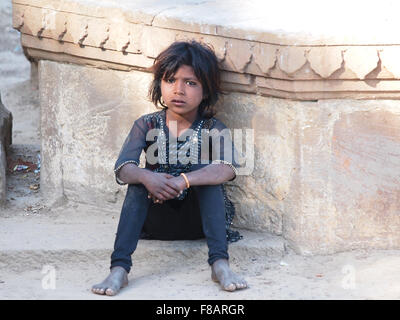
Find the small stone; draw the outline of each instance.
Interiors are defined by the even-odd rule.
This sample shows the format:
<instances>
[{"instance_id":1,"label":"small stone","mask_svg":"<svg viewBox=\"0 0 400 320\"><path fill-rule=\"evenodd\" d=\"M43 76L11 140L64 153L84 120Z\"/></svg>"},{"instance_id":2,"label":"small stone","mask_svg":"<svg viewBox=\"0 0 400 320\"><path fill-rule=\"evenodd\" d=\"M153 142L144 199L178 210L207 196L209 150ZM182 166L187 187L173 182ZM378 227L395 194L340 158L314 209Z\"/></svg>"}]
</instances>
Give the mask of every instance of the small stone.
<instances>
[{"instance_id":1,"label":"small stone","mask_svg":"<svg viewBox=\"0 0 400 320\"><path fill-rule=\"evenodd\" d=\"M32 184L28 187L32 190L38 190L39 188L39 184Z\"/></svg>"}]
</instances>

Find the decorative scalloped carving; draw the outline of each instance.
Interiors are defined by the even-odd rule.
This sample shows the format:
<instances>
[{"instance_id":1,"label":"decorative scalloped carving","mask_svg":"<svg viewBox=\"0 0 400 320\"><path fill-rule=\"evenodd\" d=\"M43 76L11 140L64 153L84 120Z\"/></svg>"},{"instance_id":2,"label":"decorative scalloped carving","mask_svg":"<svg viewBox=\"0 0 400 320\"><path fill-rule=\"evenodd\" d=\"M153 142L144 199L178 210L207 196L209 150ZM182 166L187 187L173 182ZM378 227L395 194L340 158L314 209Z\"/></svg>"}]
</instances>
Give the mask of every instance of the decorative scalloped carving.
<instances>
[{"instance_id":1,"label":"decorative scalloped carving","mask_svg":"<svg viewBox=\"0 0 400 320\"><path fill-rule=\"evenodd\" d=\"M163 50L168 47L169 44L175 41L176 37L176 33L171 30L167 30L145 26L143 29L141 36L141 44L142 52L148 57L155 58Z\"/></svg>"},{"instance_id":2,"label":"decorative scalloped carving","mask_svg":"<svg viewBox=\"0 0 400 320\"><path fill-rule=\"evenodd\" d=\"M104 46L107 41L108 41L109 37L109 26L108 26L105 31L105 36L104 36L102 41L100 42L99 47L103 49L104 50L105 50Z\"/></svg>"},{"instance_id":3,"label":"decorative scalloped carving","mask_svg":"<svg viewBox=\"0 0 400 320\"><path fill-rule=\"evenodd\" d=\"M395 78L400 79L400 47L395 46L397 47L390 46L383 49L379 52L379 55L382 62L382 66L383 66L392 73Z\"/></svg>"},{"instance_id":4,"label":"decorative scalloped carving","mask_svg":"<svg viewBox=\"0 0 400 320\"><path fill-rule=\"evenodd\" d=\"M212 47L217 57L220 62L224 61L224 60L226 56L226 40L225 38L206 35L200 34L195 34L187 32L177 32L175 40L180 41L187 41L194 40L199 41L203 43Z\"/></svg>"},{"instance_id":5,"label":"decorative scalloped carving","mask_svg":"<svg viewBox=\"0 0 400 320\"><path fill-rule=\"evenodd\" d=\"M248 63L250 63L252 55L252 47L251 43L234 39L230 39L230 41L226 43L226 52L225 63L228 67L237 72L243 73Z\"/></svg>"},{"instance_id":6,"label":"decorative scalloped carving","mask_svg":"<svg viewBox=\"0 0 400 320\"><path fill-rule=\"evenodd\" d=\"M58 30L58 33L57 40L62 41L64 37L67 32L67 21L65 20L59 21L61 22L59 22L61 26L59 28L57 25L56 30L57 32Z\"/></svg>"},{"instance_id":7,"label":"decorative scalloped carving","mask_svg":"<svg viewBox=\"0 0 400 320\"><path fill-rule=\"evenodd\" d=\"M88 25L89 24L85 23L81 26L84 28L81 28L81 32L79 34L78 38L79 40L77 41L79 45L83 46L83 43L86 38L88 35Z\"/></svg>"},{"instance_id":8,"label":"decorative scalloped carving","mask_svg":"<svg viewBox=\"0 0 400 320\"><path fill-rule=\"evenodd\" d=\"M30 34L36 36L38 36L38 34L42 28L43 20L43 16L41 10L38 8L31 7L27 7L25 11L24 12L24 23L21 29L20 28L20 32Z\"/></svg>"},{"instance_id":9,"label":"decorative scalloped carving","mask_svg":"<svg viewBox=\"0 0 400 320\"><path fill-rule=\"evenodd\" d=\"M364 79L367 74L374 70L377 66L379 59L378 53L376 47L348 47L344 52L344 59L347 67L353 71L359 79Z\"/></svg>"},{"instance_id":10,"label":"decorative scalloped carving","mask_svg":"<svg viewBox=\"0 0 400 320\"><path fill-rule=\"evenodd\" d=\"M144 26L140 24L129 24L128 28L129 40L130 43L126 49L127 52L136 53L140 53L143 51L142 48L142 42L141 40L143 33ZM167 40L170 38L166 36Z\"/></svg>"},{"instance_id":11,"label":"decorative scalloped carving","mask_svg":"<svg viewBox=\"0 0 400 320\"><path fill-rule=\"evenodd\" d=\"M24 11L25 11L24 7L18 5L14 5L13 8L13 12L12 23L13 28L19 31L20 31L24 24Z\"/></svg>"},{"instance_id":12,"label":"decorative scalloped carving","mask_svg":"<svg viewBox=\"0 0 400 320\"><path fill-rule=\"evenodd\" d=\"M109 29L108 36L109 37L107 42L105 43L104 48L109 49L125 52L130 44L131 42L131 36L129 28L129 24L123 23L116 23L112 25L111 25Z\"/></svg>"},{"instance_id":13,"label":"decorative scalloped carving","mask_svg":"<svg viewBox=\"0 0 400 320\"><path fill-rule=\"evenodd\" d=\"M42 16L42 24L41 28L38 33L38 37L46 37L53 38L54 36L53 32L56 30L56 19L57 11L54 10L50 8L44 8L41 10Z\"/></svg>"},{"instance_id":14,"label":"decorative scalloped carving","mask_svg":"<svg viewBox=\"0 0 400 320\"><path fill-rule=\"evenodd\" d=\"M71 24L72 23L74 23L73 19L71 19L70 15L63 13L59 13L59 17L57 19L56 28L57 40L61 41L66 42L76 43L72 34L73 27L72 29Z\"/></svg>"},{"instance_id":15,"label":"decorative scalloped carving","mask_svg":"<svg viewBox=\"0 0 400 320\"><path fill-rule=\"evenodd\" d=\"M121 70L133 67L146 68L157 54L176 39L196 39L212 45L224 71L230 71L230 77L242 75L249 79L249 83L232 81L233 87L245 92L256 92L283 97L305 98L320 97L336 97L357 96L356 92L363 92L360 96L364 97L370 94L372 98L380 96L400 97L400 88L395 80L390 87L385 81L400 79L400 46L389 45L385 46L284 46L243 39L231 38L227 36L205 34L157 27L136 23L127 22L123 15L111 19L61 11L51 7L42 8L28 5L13 4L13 27L23 34L30 36L27 49L32 48L35 54L39 54L35 48L41 50L40 59L46 51L47 38L63 42L64 47L57 47L56 43L48 44L51 57L57 57L56 52L65 52L65 43L69 44L69 53L62 57L62 61L68 60L68 54L75 55L70 61L79 61L79 54L84 59L111 59L103 62L112 64L114 68L121 62ZM111 51L98 57L96 51L73 50L74 44L91 46ZM258 84L264 83L256 90L251 79L257 79ZM365 81L367 75L369 80L376 80L374 88ZM385 72L371 72L377 69L379 64ZM330 80L347 80L337 87L338 83Z\"/></svg>"},{"instance_id":16,"label":"decorative scalloped carving","mask_svg":"<svg viewBox=\"0 0 400 320\"><path fill-rule=\"evenodd\" d=\"M340 69L343 61L342 53L342 49L339 47L314 47L309 50L307 57L308 62L309 60L310 65L314 72L315 72L323 78L327 78L339 69Z\"/></svg>"},{"instance_id":17,"label":"decorative scalloped carving","mask_svg":"<svg viewBox=\"0 0 400 320\"><path fill-rule=\"evenodd\" d=\"M278 49L278 47L276 46L260 43L259 43L254 46L253 51L254 55L253 53L254 60L256 64L260 69L263 73L268 73L269 70L274 67L277 57L276 57Z\"/></svg>"},{"instance_id":18,"label":"decorative scalloped carving","mask_svg":"<svg viewBox=\"0 0 400 320\"><path fill-rule=\"evenodd\" d=\"M225 38L217 37L205 36L200 39L200 40L207 44L211 45L214 50L216 55L220 62L222 62L226 57L226 50L227 52L226 45L226 40Z\"/></svg>"},{"instance_id":19,"label":"decorative scalloped carving","mask_svg":"<svg viewBox=\"0 0 400 320\"><path fill-rule=\"evenodd\" d=\"M98 47L104 49L104 47L109 38L110 24L106 21L102 19L90 19L87 21L86 36L82 38L82 43L84 40L85 45L89 45L94 47Z\"/></svg>"},{"instance_id":20,"label":"decorative scalloped carving","mask_svg":"<svg viewBox=\"0 0 400 320\"><path fill-rule=\"evenodd\" d=\"M290 75L298 70L306 63L305 50L303 47L284 47L279 49L278 58L278 63L281 70Z\"/></svg>"},{"instance_id":21,"label":"decorative scalloped carving","mask_svg":"<svg viewBox=\"0 0 400 320\"><path fill-rule=\"evenodd\" d=\"M40 39L42 36L42 34L46 27L46 15L43 15L42 20L41 27L37 33L37 35Z\"/></svg>"},{"instance_id":22,"label":"decorative scalloped carving","mask_svg":"<svg viewBox=\"0 0 400 320\"><path fill-rule=\"evenodd\" d=\"M67 18L67 22L68 28L67 33L64 38L65 41L70 41L74 43L79 44L80 46L84 45L84 42L88 35L88 17L81 16L75 15L68 15Z\"/></svg>"}]
</instances>

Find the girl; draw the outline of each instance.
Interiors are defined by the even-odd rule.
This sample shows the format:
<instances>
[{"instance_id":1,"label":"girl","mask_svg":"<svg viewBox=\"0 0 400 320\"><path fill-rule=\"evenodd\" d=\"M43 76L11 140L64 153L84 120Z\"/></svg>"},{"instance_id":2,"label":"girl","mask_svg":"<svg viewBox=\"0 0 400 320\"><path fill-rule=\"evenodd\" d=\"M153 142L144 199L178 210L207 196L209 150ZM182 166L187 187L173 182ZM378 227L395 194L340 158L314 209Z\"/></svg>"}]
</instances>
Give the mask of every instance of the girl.
<instances>
[{"instance_id":1,"label":"girl","mask_svg":"<svg viewBox=\"0 0 400 320\"><path fill-rule=\"evenodd\" d=\"M212 279L218 282L224 290L231 291L247 287L247 283L230 270L228 262L228 242L237 241L241 236L229 229L234 213L234 207L227 197L222 184L236 177L236 165L232 160L233 145L229 135L220 134L227 128L222 122L214 118L213 105L217 102L220 92L220 73L216 56L208 46L195 41L173 43L156 58L152 70L154 77L149 92L152 102L164 108L160 111L145 115L136 120L123 146L115 165L116 181L120 184L128 184L128 189L122 209L111 259L110 275L101 283L93 286L92 291L98 294L114 295L129 282L127 276L132 265L131 256L135 249L140 238L167 240L206 238L209 250L208 257ZM146 168L139 168L139 158L143 149L146 153Z\"/></svg>"}]
</instances>

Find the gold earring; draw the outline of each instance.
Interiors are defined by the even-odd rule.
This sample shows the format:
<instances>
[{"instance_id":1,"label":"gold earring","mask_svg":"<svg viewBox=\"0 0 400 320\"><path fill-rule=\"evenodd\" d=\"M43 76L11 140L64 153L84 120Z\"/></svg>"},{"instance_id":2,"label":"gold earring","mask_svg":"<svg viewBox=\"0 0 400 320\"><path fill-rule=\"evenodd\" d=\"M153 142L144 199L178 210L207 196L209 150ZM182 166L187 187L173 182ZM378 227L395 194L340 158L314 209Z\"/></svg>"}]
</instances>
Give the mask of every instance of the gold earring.
<instances>
[{"instance_id":1,"label":"gold earring","mask_svg":"<svg viewBox=\"0 0 400 320\"><path fill-rule=\"evenodd\" d=\"M162 96L161 95L160 100L161 105L165 107L166 106Z\"/></svg>"}]
</instances>

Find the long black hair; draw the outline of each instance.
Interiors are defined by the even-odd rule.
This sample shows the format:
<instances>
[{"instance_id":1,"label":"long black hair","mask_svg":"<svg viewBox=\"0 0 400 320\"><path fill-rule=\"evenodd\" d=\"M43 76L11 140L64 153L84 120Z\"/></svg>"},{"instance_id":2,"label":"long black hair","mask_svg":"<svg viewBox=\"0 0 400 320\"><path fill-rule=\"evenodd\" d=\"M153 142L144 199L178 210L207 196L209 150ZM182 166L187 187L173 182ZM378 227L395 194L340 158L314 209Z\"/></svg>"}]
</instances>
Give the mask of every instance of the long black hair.
<instances>
[{"instance_id":1,"label":"long black hair","mask_svg":"<svg viewBox=\"0 0 400 320\"><path fill-rule=\"evenodd\" d=\"M168 107L161 101L161 81L164 79L170 79L182 65L187 65L192 67L197 78L201 82L203 90L203 99L199 106L199 113L203 116L207 118L214 116L216 112L213 107L218 100L221 93L220 84L220 70L217 58L212 48L205 44L193 40L191 41L178 41L173 43L166 49L157 56L150 70L153 73L154 77L149 89L149 97L156 106L159 104L166 109Z\"/></svg>"}]
</instances>

